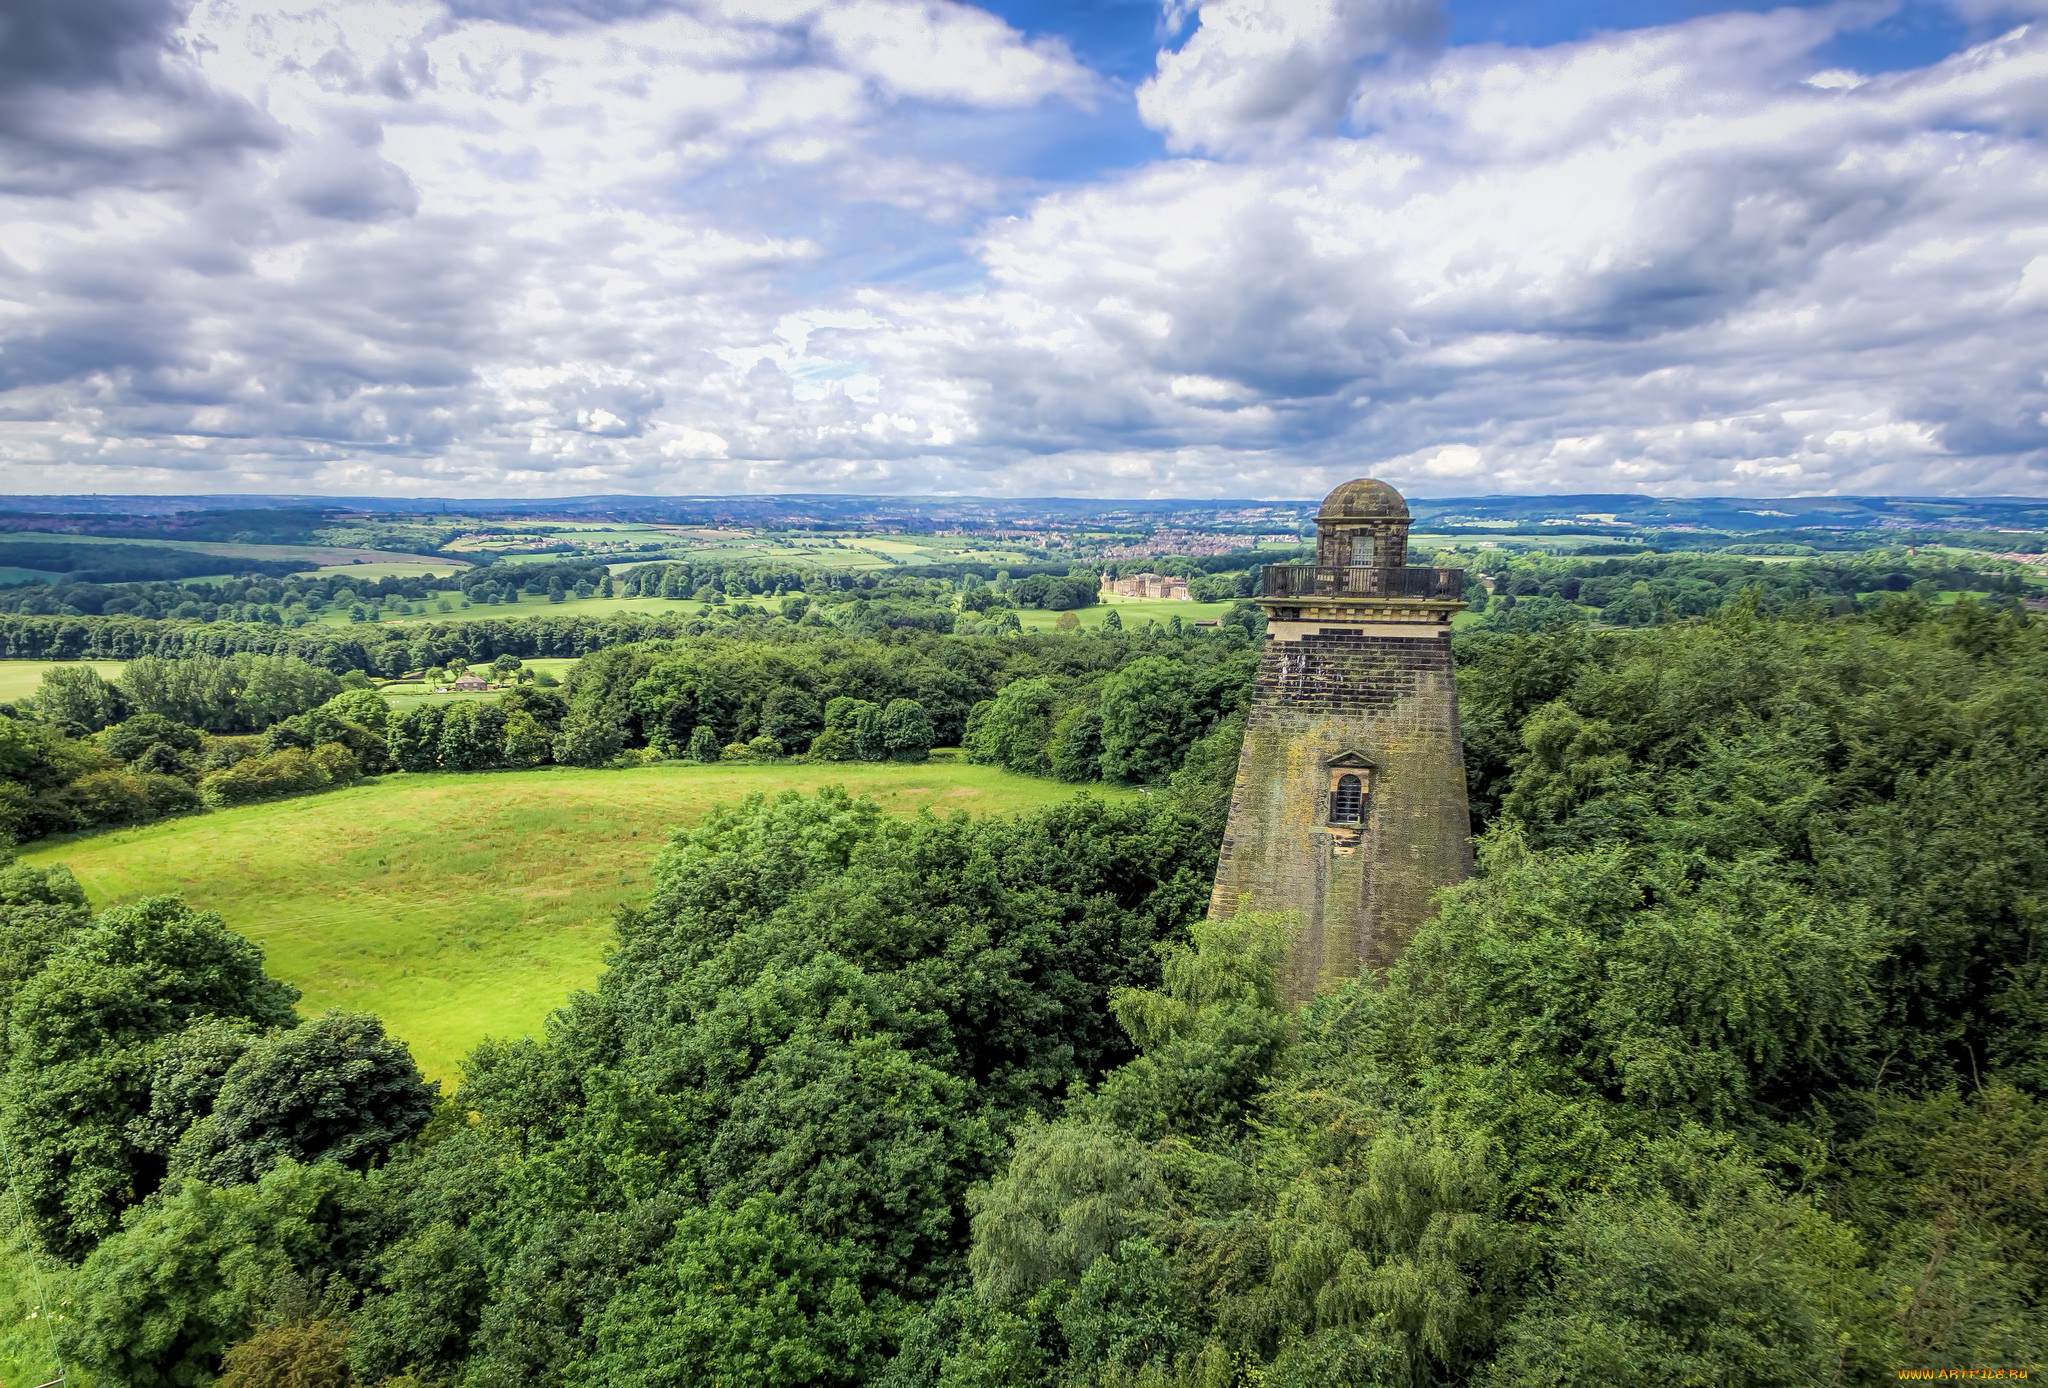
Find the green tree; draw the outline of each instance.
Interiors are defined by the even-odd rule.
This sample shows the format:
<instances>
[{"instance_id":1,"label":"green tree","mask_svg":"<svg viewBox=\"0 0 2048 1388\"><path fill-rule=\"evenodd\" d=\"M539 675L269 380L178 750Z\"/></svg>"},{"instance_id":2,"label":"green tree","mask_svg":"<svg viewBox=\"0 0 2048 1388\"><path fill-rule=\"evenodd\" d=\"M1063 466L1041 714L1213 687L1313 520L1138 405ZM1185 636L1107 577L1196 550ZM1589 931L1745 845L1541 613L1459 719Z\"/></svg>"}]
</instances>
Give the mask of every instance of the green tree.
<instances>
[{"instance_id":1,"label":"green tree","mask_svg":"<svg viewBox=\"0 0 2048 1388\"><path fill-rule=\"evenodd\" d=\"M391 719L390 703L373 688L345 689L322 705L315 711L339 721L353 723L381 734L387 730Z\"/></svg>"},{"instance_id":2,"label":"green tree","mask_svg":"<svg viewBox=\"0 0 2048 1388\"><path fill-rule=\"evenodd\" d=\"M253 1041L224 1074L208 1115L187 1131L172 1154L172 1169L222 1185L255 1180L281 1159L310 1164L331 1160L359 1169L383 1157L396 1144L417 1132L432 1113L439 1084L424 1081L405 1045L386 1036L378 1019L369 1014L332 1011L296 1027Z\"/></svg>"},{"instance_id":3,"label":"green tree","mask_svg":"<svg viewBox=\"0 0 2048 1388\"><path fill-rule=\"evenodd\" d=\"M206 775L199 783L198 795L209 807L222 808L327 789L336 783L355 779L358 769L352 753L338 744L326 744L311 751L289 747L266 756L247 757L226 768Z\"/></svg>"},{"instance_id":4,"label":"green tree","mask_svg":"<svg viewBox=\"0 0 2048 1388\"><path fill-rule=\"evenodd\" d=\"M99 731L121 721L129 712L129 701L120 689L106 681L88 664L58 664L44 671L39 686L25 703L39 716L55 724L75 727L89 733Z\"/></svg>"},{"instance_id":5,"label":"green tree","mask_svg":"<svg viewBox=\"0 0 2048 1388\"><path fill-rule=\"evenodd\" d=\"M867 1260L856 1245L821 1239L759 1197L730 1212L693 1212L679 1221L673 1239L658 1255L628 1272L595 1325L596 1353L564 1376L564 1383L585 1388L631 1382L715 1383L740 1388L801 1388L805 1385L853 1385L871 1381L883 1362L891 1326L887 1308L871 1306L861 1284Z\"/></svg>"},{"instance_id":6,"label":"green tree","mask_svg":"<svg viewBox=\"0 0 2048 1388\"><path fill-rule=\"evenodd\" d=\"M571 711L553 744L553 755L556 762L565 765L590 767L603 765L622 750L626 740L623 730L613 721L598 711Z\"/></svg>"},{"instance_id":7,"label":"green tree","mask_svg":"<svg viewBox=\"0 0 2048 1388\"><path fill-rule=\"evenodd\" d=\"M514 709L505 715L501 757L504 765L516 768L530 768L544 763L550 754L552 739L546 728L530 713L523 709Z\"/></svg>"},{"instance_id":8,"label":"green tree","mask_svg":"<svg viewBox=\"0 0 2048 1388\"><path fill-rule=\"evenodd\" d=\"M856 759L866 761L882 761L890 758L884 708L862 700L862 705L856 712L850 731L852 751Z\"/></svg>"},{"instance_id":9,"label":"green tree","mask_svg":"<svg viewBox=\"0 0 2048 1388\"><path fill-rule=\"evenodd\" d=\"M720 759L722 747L713 728L699 724L691 733L687 750L691 760L701 763L711 763Z\"/></svg>"},{"instance_id":10,"label":"green tree","mask_svg":"<svg viewBox=\"0 0 2048 1388\"><path fill-rule=\"evenodd\" d=\"M360 1176L332 1163L310 1167L280 1162L257 1183L221 1189L197 1180L181 1180L87 1256L72 1283L72 1313L60 1326L65 1354L105 1383L144 1388L176 1388L212 1382L231 1346L247 1337L280 1280L290 1277L367 1285L375 1275L375 1259L385 1224L374 1195Z\"/></svg>"},{"instance_id":11,"label":"green tree","mask_svg":"<svg viewBox=\"0 0 2048 1388\"><path fill-rule=\"evenodd\" d=\"M90 918L84 892L67 868L60 865L42 869L12 861L0 871L0 1036L4 1036L15 992L41 970L46 960ZM0 849L0 856L12 859L12 849Z\"/></svg>"},{"instance_id":12,"label":"green tree","mask_svg":"<svg viewBox=\"0 0 2048 1388\"><path fill-rule=\"evenodd\" d=\"M352 1381L348 1361L347 1324L338 1318L322 1317L305 1321L261 1326L248 1338L231 1347L222 1358L220 1388L348 1388Z\"/></svg>"},{"instance_id":13,"label":"green tree","mask_svg":"<svg viewBox=\"0 0 2048 1388\"><path fill-rule=\"evenodd\" d=\"M1103 684L1101 700L1102 775L1104 779L1131 782L1163 782L1178 765L1187 746L1206 729L1194 676L1185 664L1155 655L1132 661L1113 673Z\"/></svg>"},{"instance_id":14,"label":"green tree","mask_svg":"<svg viewBox=\"0 0 2048 1388\"><path fill-rule=\"evenodd\" d=\"M317 708L342 692L339 680L333 673L293 656L239 654L230 658L238 669L240 686L235 700L240 726L252 730L261 729L291 716Z\"/></svg>"},{"instance_id":15,"label":"green tree","mask_svg":"<svg viewBox=\"0 0 2048 1388\"><path fill-rule=\"evenodd\" d=\"M1051 768L1046 748L1061 703L1051 680L1040 678L1014 681L1003 688L994 700L976 707L967 732L966 748L969 761L1003 766L1026 774L1043 774Z\"/></svg>"},{"instance_id":16,"label":"green tree","mask_svg":"<svg viewBox=\"0 0 2048 1388\"><path fill-rule=\"evenodd\" d=\"M258 1038L259 1031L245 1019L207 1017L166 1039L157 1051L149 1085L148 1111L129 1125L129 1136L151 1155L166 1158L181 1137L210 1112L226 1074Z\"/></svg>"},{"instance_id":17,"label":"green tree","mask_svg":"<svg viewBox=\"0 0 2048 1388\"><path fill-rule=\"evenodd\" d=\"M195 912L175 898L162 897L108 910L66 937L38 973L17 990L13 1001L7 1074L0 1088L0 1124L15 1161L15 1178L38 1242L51 1251L75 1259L118 1225L121 1212L151 1193L163 1166L130 1126L150 1111L149 1087L162 1043L202 1018L242 1019L258 1026L289 1025L297 992L263 974L261 952L210 913Z\"/></svg>"},{"instance_id":18,"label":"green tree","mask_svg":"<svg viewBox=\"0 0 2048 1388\"><path fill-rule=\"evenodd\" d=\"M389 735L390 754L401 770L415 772L432 771L438 767L440 737L443 718L448 705L420 704L391 721Z\"/></svg>"},{"instance_id":19,"label":"green tree","mask_svg":"<svg viewBox=\"0 0 2048 1388\"><path fill-rule=\"evenodd\" d=\"M1099 581L1093 577L1040 575L1030 576L1012 585L1007 596L1019 606L1062 611L1094 605L1099 599Z\"/></svg>"},{"instance_id":20,"label":"green tree","mask_svg":"<svg viewBox=\"0 0 2048 1388\"><path fill-rule=\"evenodd\" d=\"M1862 1279L1854 1235L1805 1203L1776 1192L1752 1172L1720 1177L1693 1209L1658 1191L1629 1198L1592 1199L1577 1207L1552 1236L1550 1283L1502 1330L1500 1355L1480 1382L1497 1388L1680 1381L1738 1383L1784 1388L1838 1380L1844 1329L1839 1313Z\"/></svg>"},{"instance_id":21,"label":"green tree","mask_svg":"<svg viewBox=\"0 0 2048 1388\"><path fill-rule=\"evenodd\" d=\"M2030 1365L2048 1341L2048 1163L2048 1105L2008 1083L1990 1083L1965 1095L1952 1088L1917 1097L1882 1095L1866 1102L1855 1137L1840 1145L1826 1190L1829 1212L1854 1225L1873 1253L1880 1304L1896 1312L1851 1366L1874 1377L1902 1366L1928 1369L1961 1364Z\"/></svg>"},{"instance_id":22,"label":"green tree","mask_svg":"<svg viewBox=\"0 0 2048 1388\"><path fill-rule=\"evenodd\" d=\"M935 737L932 720L922 704L912 699L891 700L881 714L880 735L889 759L905 762L921 762L927 759Z\"/></svg>"},{"instance_id":23,"label":"green tree","mask_svg":"<svg viewBox=\"0 0 2048 1388\"><path fill-rule=\"evenodd\" d=\"M851 736L863 710L873 707L872 701L843 695L829 699L824 708L823 725L825 729L841 731Z\"/></svg>"},{"instance_id":24,"label":"green tree","mask_svg":"<svg viewBox=\"0 0 2048 1388\"><path fill-rule=\"evenodd\" d=\"M1078 782L1096 779L1100 775L1101 741L1101 717L1098 709L1077 705L1066 710L1052 727L1046 756L1052 774L1063 781Z\"/></svg>"},{"instance_id":25,"label":"green tree","mask_svg":"<svg viewBox=\"0 0 2048 1388\"><path fill-rule=\"evenodd\" d=\"M203 740L199 731L174 722L158 714L142 713L108 728L98 735L98 744L117 760L125 764L135 763L157 746L188 755L199 751Z\"/></svg>"},{"instance_id":26,"label":"green tree","mask_svg":"<svg viewBox=\"0 0 2048 1388\"><path fill-rule=\"evenodd\" d=\"M805 749L823 727L823 712L816 699L798 686L784 685L775 689L763 702L760 723L761 733L775 740L785 754L794 754Z\"/></svg>"},{"instance_id":27,"label":"green tree","mask_svg":"<svg viewBox=\"0 0 2048 1388\"><path fill-rule=\"evenodd\" d=\"M489 769L501 765L506 738L506 713L498 704L467 701L448 705L441 719L437 745L437 764L444 769L469 771Z\"/></svg>"}]
</instances>

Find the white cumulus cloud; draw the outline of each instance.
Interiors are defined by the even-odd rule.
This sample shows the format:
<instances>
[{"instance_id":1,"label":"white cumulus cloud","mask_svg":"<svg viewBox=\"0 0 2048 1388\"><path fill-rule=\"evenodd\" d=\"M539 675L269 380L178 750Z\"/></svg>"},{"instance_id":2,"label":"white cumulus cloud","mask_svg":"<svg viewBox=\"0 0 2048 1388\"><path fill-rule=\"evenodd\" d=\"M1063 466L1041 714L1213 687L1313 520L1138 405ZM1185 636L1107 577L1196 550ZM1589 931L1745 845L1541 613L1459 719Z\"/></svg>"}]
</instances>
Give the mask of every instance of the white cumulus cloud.
<instances>
[{"instance_id":1,"label":"white cumulus cloud","mask_svg":"<svg viewBox=\"0 0 2048 1388\"><path fill-rule=\"evenodd\" d=\"M1157 74L1138 91L1138 107L1147 121L1165 132L1174 148L1224 151L1263 147L1330 127L1342 116L1359 79L1361 64L1407 46L1427 45L1443 29L1438 0L1206 0L1198 9L1198 28L1179 51L1161 53Z\"/></svg>"},{"instance_id":2,"label":"white cumulus cloud","mask_svg":"<svg viewBox=\"0 0 2048 1388\"><path fill-rule=\"evenodd\" d=\"M1307 496L1366 471L1427 491L2042 492L2048 458L2048 29L1984 0L1982 41L1924 68L1874 74L1841 66L1828 41L1884 13L1867 4L1726 14L1537 48L1441 46L1436 8L1407 0L1215 0L1136 95L1087 73L1063 45L941 0L733 0L686 5L556 0L201 0L187 12L126 0L113 26L82 0L0 55L0 478L13 490L526 492L796 490ZM1056 178L1029 156L1097 120L1145 119L1180 153Z\"/></svg>"}]
</instances>

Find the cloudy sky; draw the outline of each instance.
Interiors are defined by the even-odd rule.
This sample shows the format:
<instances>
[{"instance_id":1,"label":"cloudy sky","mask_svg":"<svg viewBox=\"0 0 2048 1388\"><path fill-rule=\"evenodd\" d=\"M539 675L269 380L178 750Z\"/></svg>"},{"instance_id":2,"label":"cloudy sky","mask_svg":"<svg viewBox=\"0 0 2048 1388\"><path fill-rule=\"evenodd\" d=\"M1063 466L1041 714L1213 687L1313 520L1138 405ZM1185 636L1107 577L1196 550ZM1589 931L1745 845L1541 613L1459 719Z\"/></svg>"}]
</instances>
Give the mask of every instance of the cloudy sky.
<instances>
[{"instance_id":1,"label":"cloudy sky","mask_svg":"<svg viewBox=\"0 0 2048 1388\"><path fill-rule=\"evenodd\" d=\"M478 495L823 491L1292 498L1368 471L1424 495L1564 491L2048 494L2048 0L1880 0L1739 9L1685 0L1016 0L192 0L0 0L0 490Z\"/></svg>"}]
</instances>

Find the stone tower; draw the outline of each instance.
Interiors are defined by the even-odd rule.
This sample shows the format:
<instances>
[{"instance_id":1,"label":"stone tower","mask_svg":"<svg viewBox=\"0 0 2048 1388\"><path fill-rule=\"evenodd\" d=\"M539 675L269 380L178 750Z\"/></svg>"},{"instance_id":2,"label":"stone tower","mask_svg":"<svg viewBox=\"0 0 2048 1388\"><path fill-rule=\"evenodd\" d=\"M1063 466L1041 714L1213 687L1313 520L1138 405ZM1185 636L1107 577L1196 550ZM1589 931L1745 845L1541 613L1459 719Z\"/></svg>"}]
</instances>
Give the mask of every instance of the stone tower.
<instances>
[{"instance_id":1,"label":"stone tower","mask_svg":"<svg viewBox=\"0 0 2048 1388\"><path fill-rule=\"evenodd\" d=\"M1282 992L1298 1002L1365 969L1390 965L1428 914L1432 892L1469 876L1472 864L1469 817L1449 639L1449 620L1463 607L1461 570L1406 566L1409 510L1392 486L1366 478L1337 487L1320 507L1315 564L1266 566L1259 600L1268 622L1210 913L1232 915L1239 908L1297 913L1301 927L1283 970Z\"/></svg>"}]
</instances>

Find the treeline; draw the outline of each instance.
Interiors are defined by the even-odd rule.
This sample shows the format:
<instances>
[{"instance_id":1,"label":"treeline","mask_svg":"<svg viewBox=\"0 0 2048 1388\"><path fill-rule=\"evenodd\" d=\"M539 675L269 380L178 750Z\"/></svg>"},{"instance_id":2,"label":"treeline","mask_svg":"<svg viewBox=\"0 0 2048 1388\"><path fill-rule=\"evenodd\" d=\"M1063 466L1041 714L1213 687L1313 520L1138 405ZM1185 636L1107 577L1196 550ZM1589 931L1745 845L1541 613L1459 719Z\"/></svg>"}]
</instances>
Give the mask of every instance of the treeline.
<instances>
[{"instance_id":1,"label":"treeline","mask_svg":"<svg viewBox=\"0 0 2048 1388\"><path fill-rule=\"evenodd\" d=\"M122 538L274 544L307 543L331 513L323 508L227 508L223 509L180 511L157 515L123 514L52 514L18 513L0 515L0 531L23 533L49 532Z\"/></svg>"},{"instance_id":2,"label":"treeline","mask_svg":"<svg viewBox=\"0 0 2048 1388\"><path fill-rule=\"evenodd\" d=\"M71 585L97 585L166 581L217 573L232 567L250 574L280 576L305 567L303 560L277 560L229 559L205 553L166 547L118 543L73 543L12 537L0 542L0 564L64 575Z\"/></svg>"},{"instance_id":3,"label":"treeline","mask_svg":"<svg viewBox=\"0 0 2048 1388\"><path fill-rule=\"evenodd\" d=\"M372 623L388 617L447 617L462 609L540 596L552 601L611 596L682 598L757 612L745 599L802 592L842 624L868 629L902 624L943 630L957 606L956 593L982 585L999 606L1046 606L1043 581L1017 602L1003 597L1010 581L1000 573L991 588L974 574L958 579L798 569L785 566L688 563L643 565L615 578L602 562L554 561L457 569L448 575L369 578L340 573L313 578L242 577L211 582L126 584L30 583L0 590L0 614L77 619L84 626L0 623L14 630L8 643L24 652L43 648L57 630L96 649L181 639L171 634L138 634L125 622L119 635L90 636L95 617L301 628L321 614L341 610L357 622ZM1072 597L1066 607L1093 602L1097 579L1091 574L1083 578L1061 577L1051 591ZM868 608L916 617L896 622L868 619ZM1046 579L1039 575L1018 580L1020 586Z\"/></svg>"},{"instance_id":4,"label":"treeline","mask_svg":"<svg viewBox=\"0 0 2048 1388\"><path fill-rule=\"evenodd\" d=\"M690 641L611 645L577 663L562 690L523 684L489 701L417 705L397 718L359 670L342 675L291 654L136 656L112 682L86 664L53 666L32 698L0 713L0 832L21 841L327 789L391 771L527 769L552 764L589 767L654 758L719 760L920 761L934 745L967 745L970 759L1075 781L1163 782L1195 743L1242 706L1255 660L1242 628L976 638L893 631L883 640L764 620L752 626L735 622ZM410 669L440 672L469 664L460 656L414 646L403 651ZM501 653L490 664L495 679L521 678L521 658Z\"/></svg>"},{"instance_id":5,"label":"treeline","mask_svg":"<svg viewBox=\"0 0 2048 1388\"><path fill-rule=\"evenodd\" d=\"M906 581L894 577L728 562L641 566L615 581L601 560L504 561L487 554L450 560L446 574L367 577L344 572L284 578L304 561L251 562L168 549L49 543L40 548L90 555L114 548L195 561L162 578L218 573L228 567L245 570L239 577L199 582L153 582L154 574L136 574L137 582L121 582L77 572L61 583L32 582L0 590L0 612L53 616L130 616L151 619L264 622L296 626L329 609L360 610L363 621L418 603L485 604L502 603L515 597L672 596L681 584L681 596L779 593L808 587L819 592L873 590Z\"/></svg>"},{"instance_id":6,"label":"treeline","mask_svg":"<svg viewBox=\"0 0 2048 1388\"><path fill-rule=\"evenodd\" d=\"M389 705L358 673L352 689L330 671L287 656L241 655L170 660L141 656L110 683L89 666L61 666L48 670L37 693L19 707L0 709L0 840L10 843L55 834L144 822L202 807L220 808L328 788L393 769L385 739Z\"/></svg>"},{"instance_id":7,"label":"treeline","mask_svg":"<svg viewBox=\"0 0 2048 1388\"><path fill-rule=\"evenodd\" d=\"M667 756L685 756L702 728L720 748L764 740L784 756L811 751L833 725L832 706L843 699L870 705L881 720L898 701L909 701L928 719L936 745L966 745L972 759L1074 780L1161 781L1178 767L1189 746L1242 706L1257 659L1242 628L1194 629L1175 635L1158 629L1025 635L998 639L899 632L888 642L821 635L806 641L756 642L737 630L728 638L607 649L583 660L569 674L570 715L622 749L646 748Z\"/></svg>"},{"instance_id":8,"label":"treeline","mask_svg":"<svg viewBox=\"0 0 2048 1388\"><path fill-rule=\"evenodd\" d=\"M1841 616L1886 593L1914 593L1928 600L1945 591L1983 592L2012 601L2028 591L2025 580L2013 573L1975 568L1943 556L1930 560L1898 553L1881 553L1845 560L1766 564L1727 555L1635 554L1625 558L1564 557L1528 551L1514 555L1485 553L1467 562L1470 574L1494 579L1493 596L1468 585L1467 600L1475 610L1497 617L1523 606L1534 607L1514 624L1527 626L1532 619L1584 616L1570 609L1595 609L1601 622L1626 626L1646 626L1709 615L1748 593L1768 611L1784 611L1813 604Z\"/></svg>"},{"instance_id":9,"label":"treeline","mask_svg":"<svg viewBox=\"0 0 2048 1388\"><path fill-rule=\"evenodd\" d=\"M587 766L624 750L673 757L797 756L836 760L918 756L930 745L965 745L970 759L1070 780L1160 781L1177 768L1188 746L1242 706L1256 661L1244 628L1104 630L1086 634L937 639L936 635L895 629L887 642L806 630L807 640L763 640L737 624L713 638L651 646L610 648L572 670L568 690L570 709L554 759Z\"/></svg>"},{"instance_id":10,"label":"treeline","mask_svg":"<svg viewBox=\"0 0 2048 1388\"><path fill-rule=\"evenodd\" d=\"M246 576L209 581L105 584L74 582L23 585L0 590L0 611L36 616L161 618L182 621L264 623L297 627L329 608L360 609L368 621L370 612L392 610L412 603L459 598L457 581L452 576L370 577L338 573L315 577ZM226 561L215 558L208 572L217 573ZM288 567L304 568L303 562L293 561Z\"/></svg>"},{"instance_id":11,"label":"treeline","mask_svg":"<svg viewBox=\"0 0 2048 1388\"><path fill-rule=\"evenodd\" d=\"M247 622L202 624L122 618L0 616L0 659L69 660L128 660L149 654L166 658L243 653L293 656L339 673L352 669L388 679L455 659L485 664L499 655L571 659L608 646L654 639L677 639L709 628L699 620L677 612L654 616L616 612L602 617L564 615L485 621L424 621L401 626L373 624L356 627L289 627Z\"/></svg>"}]
</instances>

